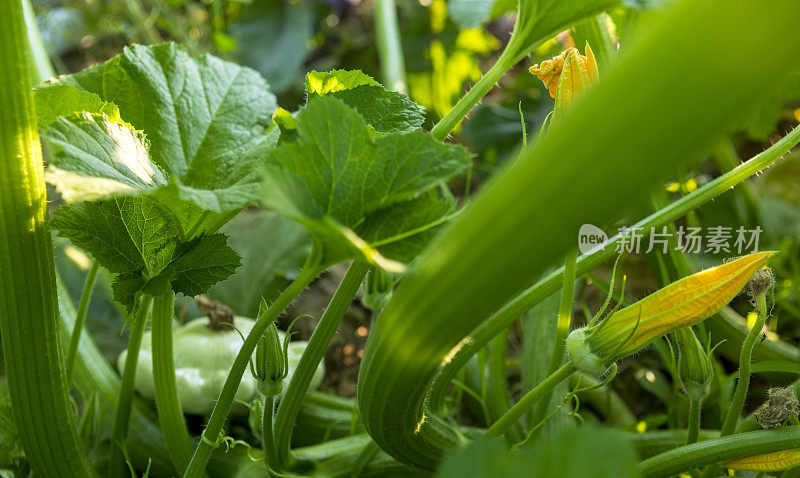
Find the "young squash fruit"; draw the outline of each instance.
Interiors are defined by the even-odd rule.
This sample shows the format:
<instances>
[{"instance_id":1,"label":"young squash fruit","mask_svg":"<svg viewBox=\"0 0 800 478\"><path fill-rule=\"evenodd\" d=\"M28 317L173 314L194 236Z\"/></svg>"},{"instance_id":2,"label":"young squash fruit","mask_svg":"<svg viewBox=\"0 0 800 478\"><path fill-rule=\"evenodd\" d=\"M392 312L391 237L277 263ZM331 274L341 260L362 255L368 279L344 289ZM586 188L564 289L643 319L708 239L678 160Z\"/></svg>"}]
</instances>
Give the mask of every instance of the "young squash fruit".
<instances>
[{"instance_id":1,"label":"young squash fruit","mask_svg":"<svg viewBox=\"0 0 800 478\"><path fill-rule=\"evenodd\" d=\"M244 340L235 329L214 325L212 319L204 317L192 320L173 329L173 355L176 385L183 412L187 414L210 415ZM135 390L150 401L155 399L151 337L148 330L142 340L135 378ZM238 388L231 414L245 416L248 410L241 402L251 402L257 393L258 380L251 374L245 373ZM288 346L288 372L286 383L290 380L307 345L306 341L291 341ZM244 336L250 333L255 321L249 318L236 316L233 320L236 328ZM325 373L324 366L321 362L315 371L310 388L315 389L319 386ZM117 365L120 372L124 369L127 351L123 351L118 358ZM283 342L284 333L278 330L279 338Z\"/></svg>"}]
</instances>

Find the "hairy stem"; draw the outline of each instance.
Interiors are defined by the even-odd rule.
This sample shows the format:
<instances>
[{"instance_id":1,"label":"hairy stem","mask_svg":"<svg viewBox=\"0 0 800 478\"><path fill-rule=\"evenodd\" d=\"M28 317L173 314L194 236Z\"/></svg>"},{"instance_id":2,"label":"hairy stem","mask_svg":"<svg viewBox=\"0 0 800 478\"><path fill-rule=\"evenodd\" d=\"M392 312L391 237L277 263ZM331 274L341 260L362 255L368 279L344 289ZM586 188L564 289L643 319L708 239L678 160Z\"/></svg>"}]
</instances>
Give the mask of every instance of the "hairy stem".
<instances>
[{"instance_id":1,"label":"hairy stem","mask_svg":"<svg viewBox=\"0 0 800 478\"><path fill-rule=\"evenodd\" d=\"M688 424L688 431L686 444L689 445L698 441L700 426L702 404L702 400L690 399L689 417Z\"/></svg>"},{"instance_id":2,"label":"hairy stem","mask_svg":"<svg viewBox=\"0 0 800 478\"><path fill-rule=\"evenodd\" d=\"M482 98L491 91L499 80L516 62L516 50L510 42L509 44L495 63L475 84L465 95L461 97L453 107L433 128L430 133L437 140L442 141L456 128L461 121Z\"/></svg>"},{"instance_id":3,"label":"hairy stem","mask_svg":"<svg viewBox=\"0 0 800 478\"><path fill-rule=\"evenodd\" d=\"M160 426L165 436L170 458L177 473L182 474L188 465L193 452L193 443L186 424L179 399L175 378L175 372L173 350L173 320L174 294L171 290L153 298L152 327L151 335L152 342L153 377L156 405Z\"/></svg>"},{"instance_id":4,"label":"hairy stem","mask_svg":"<svg viewBox=\"0 0 800 478\"><path fill-rule=\"evenodd\" d=\"M0 265L0 332L6 377L15 420L18 425L22 447L36 476L93 476L93 472L76 429L74 408L69 400L58 335L58 303L51 238L46 222L47 202L42 159L32 93L32 65L22 5L19 0L0 1L0 135Z\"/></svg>"},{"instance_id":5,"label":"hairy stem","mask_svg":"<svg viewBox=\"0 0 800 478\"><path fill-rule=\"evenodd\" d=\"M322 271L315 260L316 254L312 249L312 253L298 276L256 322L241 347L206 426L201 439L196 448L186 471L183 477L197 477L201 476L214 449L218 446L223 427L242 377L246 370L254 350L259 339L266 329Z\"/></svg>"},{"instance_id":6,"label":"hairy stem","mask_svg":"<svg viewBox=\"0 0 800 478\"><path fill-rule=\"evenodd\" d=\"M319 322L301 358L289 384L279 404L275 419L275 445L278 456L278 464L282 469L291 466L290 442L294 423L300 410L302 403L314 374L340 324L343 317L356 294L369 268L369 264L358 260L353 262L341 282Z\"/></svg>"},{"instance_id":7,"label":"hairy stem","mask_svg":"<svg viewBox=\"0 0 800 478\"><path fill-rule=\"evenodd\" d=\"M99 263L94 259L85 280L77 311L75 325L72 331L66 361L67 384L71 385L75 359L84 327L90 301L99 268Z\"/></svg>"},{"instance_id":8,"label":"hairy stem","mask_svg":"<svg viewBox=\"0 0 800 478\"><path fill-rule=\"evenodd\" d=\"M525 395L510 409L486 430L486 436L500 436L522 417L526 411L536 404L542 399L549 396L553 389L559 384L570 377L577 369L569 362L563 365L546 379Z\"/></svg>"},{"instance_id":9,"label":"hairy stem","mask_svg":"<svg viewBox=\"0 0 800 478\"><path fill-rule=\"evenodd\" d=\"M123 477L129 473L126 463L124 450L127 437L134 394L135 377L140 347L153 296L143 295L134 314L129 315L132 320L126 359L124 368L112 435L112 446L109 473L110 477Z\"/></svg>"},{"instance_id":10,"label":"hairy stem","mask_svg":"<svg viewBox=\"0 0 800 478\"><path fill-rule=\"evenodd\" d=\"M723 436L733 434L736 430L741 414L749 387L750 379L751 358L753 349L756 341L760 334L766 320L767 310L765 293L761 293L757 298L758 318L745 339L741 350L739 364L738 379L733 398L725 416L720 435Z\"/></svg>"}]
</instances>

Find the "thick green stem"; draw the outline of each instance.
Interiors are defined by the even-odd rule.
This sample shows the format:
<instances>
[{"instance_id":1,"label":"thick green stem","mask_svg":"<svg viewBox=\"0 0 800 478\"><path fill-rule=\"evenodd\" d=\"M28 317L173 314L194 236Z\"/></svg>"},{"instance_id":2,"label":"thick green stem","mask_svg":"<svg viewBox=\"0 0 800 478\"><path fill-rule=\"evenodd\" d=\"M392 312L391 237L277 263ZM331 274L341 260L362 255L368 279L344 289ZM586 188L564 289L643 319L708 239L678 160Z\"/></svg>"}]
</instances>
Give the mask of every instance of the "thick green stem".
<instances>
[{"instance_id":1,"label":"thick green stem","mask_svg":"<svg viewBox=\"0 0 800 478\"><path fill-rule=\"evenodd\" d=\"M289 384L279 404L275 419L275 445L278 456L278 464L283 470L291 465L290 443L294 424L314 374L353 299L369 269L369 264L363 261L354 261L345 275L320 320L300 360Z\"/></svg>"},{"instance_id":2,"label":"thick green stem","mask_svg":"<svg viewBox=\"0 0 800 478\"><path fill-rule=\"evenodd\" d=\"M66 361L67 383L71 385L75 359L84 327L90 301L99 268L99 262L93 261L85 280L77 311L75 325L71 333L69 347Z\"/></svg>"},{"instance_id":3,"label":"thick green stem","mask_svg":"<svg viewBox=\"0 0 800 478\"><path fill-rule=\"evenodd\" d=\"M170 458L177 472L181 475L187 467L193 452L193 443L186 424L179 399L175 378L175 372L173 350L173 320L174 294L171 290L153 298L152 325L151 335L152 344L153 376L156 406L160 425L166 440Z\"/></svg>"},{"instance_id":4,"label":"thick green stem","mask_svg":"<svg viewBox=\"0 0 800 478\"><path fill-rule=\"evenodd\" d=\"M750 379L751 358L753 349L756 341L761 332L765 322L767 313L765 292L757 297L758 318L745 339L741 349L737 385L729 408L727 411L721 430L721 436L733 434L736 430L741 414L749 387Z\"/></svg>"},{"instance_id":5,"label":"thick green stem","mask_svg":"<svg viewBox=\"0 0 800 478\"><path fill-rule=\"evenodd\" d=\"M399 32L395 0L376 0L375 5L376 38L382 74L382 81L387 87L405 94L407 85L402 44Z\"/></svg>"},{"instance_id":6,"label":"thick green stem","mask_svg":"<svg viewBox=\"0 0 800 478\"><path fill-rule=\"evenodd\" d=\"M263 335L266 329L321 272L313 249L309 258L298 276L284 291L256 322L241 347L206 426L201 439L196 448L186 471L184 477L197 477L201 476L214 449L218 446L226 418L229 412L242 377L246 370L259 338Z\"/></svg>"},{"instance_id":7,"label":"thick green stem","mask_svg":"<svg viewBox=\"0 0 800 478\"><path fill-rule=\"evenodd\" d=\"M502 307L470 334L470 338L444 366L432 385L429 396L431 407L435 410L440 409L445 399L448 385L459 369L479 350L487 344L490 340L538 303L558 290L565 270L562 266L542 279ZM728 191L748 178L773 164L800 142L800 126L798 126L765 151L687 195L636 223L631 229L645 229L666 224L679 218ZM616 248L621 236L617 234L609 239L605 246L588 255L581 256L577 262L577 274L584 274L616 254Z\"/></svg>"},{"instance_id":8,"label":"thick green stem","mask_svg":"<svg viewBox=\"0 0 800 478\"><path fill-rule=\"evenodd\" d=\"M800 448L800 427L787 427L775 430L764 430L744 433L707 440L673 449L652 457L641 462L638 467L639 473L642 478L656 478L676 476L682 472L705 465L742 457L794 448Z\"/></svg>"},{"instance_id":9,"label":"thick green stem","mask_svg":"<svg viewBox=\"0 0 800 478\"><path fill-rule=\"evenodd\" d=\"M493 424L485 433L488 436L500 436L522 417L527 410L528 410L542 399L549 396L553 389L559 384L570 377L577 369L569 362L562 366L554 373L525 395L510 409Z\"/></svg>"},{"instance_id":10,"label":"thick green stem","mask_svg":"<svg viewBox=\"0 0 800 478\"><path fill-rule=\"evenodd\" d=\"M686 444L689 445L697 442L699 434L700 426L702 404L702 400L690 399L690 406L689 410L688 431Z\"/></svg>"},{"instance_id":11,"label":"thick green stem","mask_svg":"<svg viewBox=\"0 0 800 478\"><path fill-rule=\"evenodd\" d=\"M129 322L132 321L127 350L127 357L123 371L112 436L112 442L111 457L109 465L109 477L123 477L129 474L124 451L130 420L134 393L135 377L140 347L152 301L152 296L144 295L140 300L135 313L129 315Z\"/></svg>"},{"instance_id":12,"label":"thick green stem","mask_svg":"<svg viewBox=\"0 0 800 478\"><path fill-rule=\"evenodd\" d=\"M571 315L574 302L574 288L576 272L578 252L577 248L570 251L565 258L565 271L563 276L562 291L558 316L557 321L555 343L546 374L548 376L553 374L562 366L564 359L566 338L569 333L571 325ZM533 423L539 423L546 415L552 393L551 389L539 403L533 416Z\"/></svg>"},{"instance_id":13,"label":"thick green stem","mask_svg":"<svg viewBox=\"0 0 800 478\"><path fill-rule=\"evenodd\" d=\"M13 411L27 459L36 475L65 477L94 475L76 430L74 409L69 399L58 336L58 309L51 238L46 222L47 202L42 159L32 93L30 54L22 6L19 0L0 1L0 141L0 265L0 329L6 376Z\"/></svg>"}]
</instances>

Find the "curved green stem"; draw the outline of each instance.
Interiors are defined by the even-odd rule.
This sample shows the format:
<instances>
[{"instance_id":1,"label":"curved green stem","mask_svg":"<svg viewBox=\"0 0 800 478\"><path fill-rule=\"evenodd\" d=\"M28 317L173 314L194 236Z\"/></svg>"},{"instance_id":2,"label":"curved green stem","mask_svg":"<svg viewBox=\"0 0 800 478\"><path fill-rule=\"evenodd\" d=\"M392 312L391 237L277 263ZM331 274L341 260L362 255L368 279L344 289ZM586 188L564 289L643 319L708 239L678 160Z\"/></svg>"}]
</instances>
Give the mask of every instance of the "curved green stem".
<instances>
[{"instance_id":1,"label":"curved green stem","mask_svg":"<svg viewBox=\"0 0 800 478\"><path fill-rule=\"evenodd\" d=\"M75 358L80 340L84 327L90 301L99 268L99 263L94 259L85 280L83 289L78 306L75 324L71 334L66 363L67 384L71 384Z\"/></svg>"},{"instance_id":2,"label":"curved green stem","mask_svg":"<svg viewBox=\"0 0 800 478\"><path fill-rule=\"evenodd\" d=\"M294 424L313 376L346 312L357 292L370 266L364 261L355 260L351 265L321 318L300 360L289 384L279 404L275 419L275 445L278 458L278 465L283 470L291 465L290 443Z\"/></svg>"},{"instance_id":3,"label":"curved green stem","mask_svg":"<svg viewBox=\"0 0 800 478\"><path fill-rule=\"evenodd\" d=\"M507 379L507 371L506 360L509 334L507 329L494 338L489 347L488 376L486 391L486 409L491 420L496 420L511 407L511 398L509 394L509 387ZM515 441L519 441L524 438L522 426L520 426L510 428L509 433L510 438Z\"/></svg>"},{"instance_id":4,"label":"curved green stem","mask_svg":"<svg viewBox=\"0 0 800 478\"><path fill-rule=\"evenodd\" d=\"M763 430L739 434L707 440L673 449L650 458L640 463L638 468L641 478L657 478L675 476L682 472L705 465L742 457L794 448L800 448L800 427L787 427L774 430Z\"/></svg>"},{"instance_id":5,"label":"curved green stem","mask_svg":"<svg viewBox=\"0 0 800 478\"><path fill-rule=\"evenodd\" d=\"M554 374L562 365L564 361L565 347L566 338L569 333L571 324L571 316L574 300L574 286L575 282L578 252L577 248L570 251L565 258L565 271L563 277L562 293L557 321L555 342L546 374L548 376ZM539 403L533 416L532 424L538 423L545 418L552 394L550 389Z\"/></svg>"},{"instance_id":6,"label":"curved green stem","mask_svg":"<svg viewBox=\"0 0 800 478\"><path fill-rule=\"evenodd\" d=\"M517 403L495 422L485 433L488 436L500 436L522 417L527 410L528 410L542 399L549 396L553 389L559 384L570 377L577 369L569 362L563 365L520 399Z\"/></svg>"},{"instance_id":7,"label":"curved green stem","mask_svg":"<svg viewBox=\"0 0 800 478\"><path fill-rule=\"evenodd\" d=\"M395 0L376 0L375 5L376 39L382 73L382 82L389 88L402 93L406 93L406 75L402 45L399 32Z\"/></svg>"},{"instance_id":8,"label":"curved green stem","mask_svg":"<svg viewBox=\"0 0 800 478\"><path fill-rule=\"evenodd\" d=\"M741 349L737 385L729 408L725 416L720 436L724 436L729 435L735 432L739 421L749 387L750 379L751 358L753 349L756 341L760 334L766 320L767 310L765 293L761 293L757 298L758 318L745 339Z\"/></svg>"},{"instance_id":9,"label":"curved green stem","mask_svg":"<svg viewBox=\"0 0 800 478\"><path fill-rule=\"evenodd\" d=\"M317 255L313 249L309 258L298 276L284 291L267 310L263 315L259 317L241 347L206 426L201 439L196 448L186 471L183 477L197 477L201 476L214 449L218 446L223 427L242 377L246 370L257 343L259 339L266 329L322 271L317 261Z\"/></svg>"},{"instance_id":10,"label":"curved green stem","mask_svg":"<svg viewBox=\"0 0 800 478\"><path fill-rule=\"evenodd\" d=\"M465 343L443 368L432 384L429 396L430 407L434 410L440 410L444 403L448 386L454 376L475 353L483 347L496 335L508 327L519 317L544 299L558 290L564 271L563 267L549 274L502 307L476 329L470 336L470 341ZM748 178L773 164L800 142L800 126L798 126L769 148L763 152L698 189L641 220L630 228L635 229L645 229L666 224L673 221L730 190ZM588 255L581 255L577 262L577 274L584 274L614 255L621 236L617 234L609 239L605 246Z\"/></svg>"},{"instance_id":11,"label":"curved green stem","mask_svg":"<svg viewBox=\"0 0 800 478\"><path fill-rule=\"evenodd\" d=\"M499 80L508 70L512 68L517 61L516 56L516 49L512 47L512 43L509 44L495 63L475 84L465 95L461 97L453 107L433 128L430 133L436 140L443 141L456 128L461 121L482 98L491 91Z\"/></svg>"},{"instance_id":12,"label":"curved green stem","mask_svg":"<svg viewBox=\"0 0 800 478\"><path fill-rule=\"evenodd\" d=\"M0 1L0 140L0 332L5 371L14 417L19 429L21 443L34 474L38 476L92 476L93 472L76 429L75 410L69 399L58 336L58 305L51 237L47 224L47 202L40 143L34 108L30 51L22 5L19 0Z\"/></svg>"},{"instance_id":13,"label":"curved green stem","mask_svg":"<svg viewBox=\"0 0 800 478\"><path fill-rule=\"evenodd\" d=\"M174 294L171 290L153 298L152 327L151 334L152 342L153 377L156 406L160 425L165 437L170 458L176 471L180 474L186 469L191 458L193 450L193 443L186 424L179 399L175 378L175 372L173 350L173 322Z\"/></svg>"},{"instance_id":14,"label":"curved green stem","mask_svg":"<svg viewBox=\"0 0 800 478\"><path fill-rule=\"evenodd\" d=\"M126 463L124 449L129 427L134 391L135 377L140 347L148 316L153 296L143 295L135 311L135 317L131 314L132 321L127 350L127 357L122 375L122 379L116 411L112 437L112 444L111 457L109 465L109 477L120 477L127 476L129 472Z\"/></svg>"},{"instance_id":15,"label":"curved green stem","mask_svg":"<svg viewBox=\"0 0 800 478\"><path fill-rule=\"evenodd\" d=\"M689 417L688 424L688 431L686 444L689 445L697 442L699 434L700 426L702 404L702 400L690 399Z\"/></svg>"}]
</instances>

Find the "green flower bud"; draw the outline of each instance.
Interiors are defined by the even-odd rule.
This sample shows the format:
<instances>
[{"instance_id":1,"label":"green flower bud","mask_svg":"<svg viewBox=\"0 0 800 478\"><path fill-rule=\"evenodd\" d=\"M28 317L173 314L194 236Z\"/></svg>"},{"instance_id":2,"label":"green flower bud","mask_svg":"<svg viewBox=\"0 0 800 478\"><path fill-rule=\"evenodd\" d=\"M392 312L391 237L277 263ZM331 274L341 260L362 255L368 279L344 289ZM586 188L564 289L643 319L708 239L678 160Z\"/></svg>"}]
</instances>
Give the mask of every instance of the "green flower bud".
<instances>
[{"instance_id":1,"label":"green flower bud","mask_svg":"<svg viewBox=\"0 0 800 478\"><path fill-rule=\"evenodd\" d=\"M266 396L273 396L279 394L282 390L283 379L288 375L288 360L284 344L283 345L274 322L268 326L266 331L260 338L257 344L255 357L254 372L255 377L259 380L259 391Z\"/></svg>"},{"instance_id":2,"label":"green flower bud","mask_svg":"<svg viewBox=\"0 0 800 478\"><path fill-rule=\"evenodd\" d=\"M589 338L590 328L584 327L571 332L566 339L566 348L569 359L576 368L581 371L596 376L601 376L609 369L609 365L594 352L592 350L589 343Z\"/></svg>"},{"instance_id":3,"label":"green flower bud","mask_svg":"<svg viewBox=\"0 0 800 478\"><path fill-rule=\"evenodd\" d=\"M710 355L703 347L689 326L676 331L678 354L678 362L677 367L678 379L686 394L693 400L701 401L708 395L713 375L713 366Z\"/></svg>"}]
</instances>

